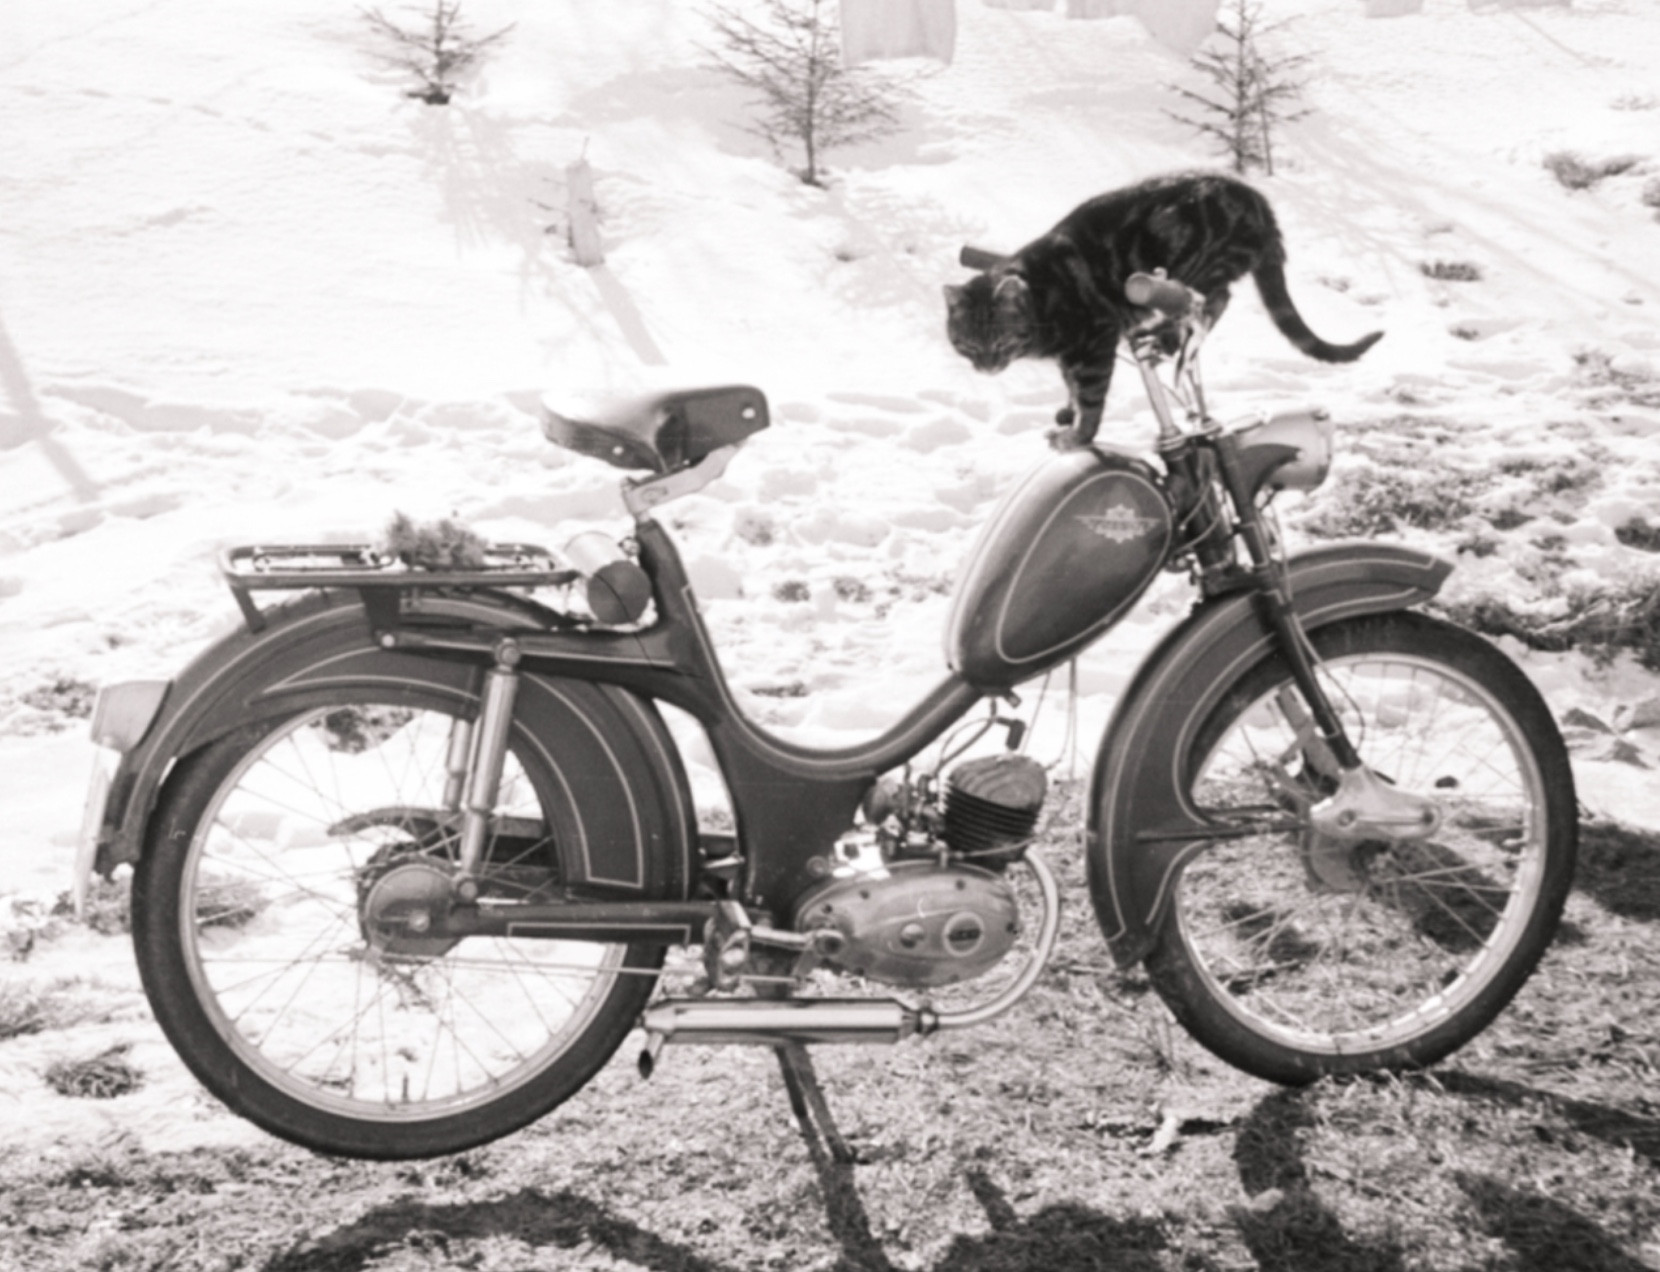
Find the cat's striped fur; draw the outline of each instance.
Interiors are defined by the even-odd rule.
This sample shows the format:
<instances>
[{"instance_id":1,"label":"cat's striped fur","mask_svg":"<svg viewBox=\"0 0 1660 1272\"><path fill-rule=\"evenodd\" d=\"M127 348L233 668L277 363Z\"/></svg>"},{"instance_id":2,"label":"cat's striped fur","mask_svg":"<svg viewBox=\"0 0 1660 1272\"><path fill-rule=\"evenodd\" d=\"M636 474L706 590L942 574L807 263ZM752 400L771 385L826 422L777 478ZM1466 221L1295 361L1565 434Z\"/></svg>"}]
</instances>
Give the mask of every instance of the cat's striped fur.
<instances>
[{"instance_id":1,"label":"cat's striped fur","mask_svg":"<svg viewBox=\"0 0 1660 1272\"><path fill-rule=\"evenodd\" d=\"M1382 336L1378 331L1347 345L1332 345L1314 334L1300 317L1287 291L1283 269L1285 254L1277 223L1265 197L1246 183L1220 173L1187 173L1155 178L1087 200L1048 232L963 286L946 286L949 336L954 347L982 371L997 372L1019 357L1048 357L1058 360L1071 403L1056 415L1059 424L1072 426L1067 442L1087 445L1098 428L1121 334L1148 315L1125 298L1122 284L1132 273L1160 270L1206 296L1206 315L1213 324L1227 306L1230 284L1250 272L1276 327L1300 350L1319 361L1342 362L1357 358Z\"/></svg>"}]
</instances>

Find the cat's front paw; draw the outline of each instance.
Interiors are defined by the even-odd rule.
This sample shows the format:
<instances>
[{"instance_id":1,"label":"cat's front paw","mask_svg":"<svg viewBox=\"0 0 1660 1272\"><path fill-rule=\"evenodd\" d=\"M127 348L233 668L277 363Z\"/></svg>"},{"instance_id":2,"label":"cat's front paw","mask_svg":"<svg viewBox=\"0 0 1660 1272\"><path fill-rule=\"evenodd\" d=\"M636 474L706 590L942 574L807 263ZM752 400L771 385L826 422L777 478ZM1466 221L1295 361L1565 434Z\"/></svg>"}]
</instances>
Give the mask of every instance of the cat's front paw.
<instances>
[{"instance_id":1,"label":"cat's front paw","mask_svg":"<svg viewBox=\"0 0 1660 1272\"><path fill-rule=\"evenodd\" d=\"M1046 431L1045 437L1050 447L1059 452L1067 452L1081 448L1087 444L1079 436L1075 429L1068 424L1055 426Z\"/></svg>"}]
</instances>

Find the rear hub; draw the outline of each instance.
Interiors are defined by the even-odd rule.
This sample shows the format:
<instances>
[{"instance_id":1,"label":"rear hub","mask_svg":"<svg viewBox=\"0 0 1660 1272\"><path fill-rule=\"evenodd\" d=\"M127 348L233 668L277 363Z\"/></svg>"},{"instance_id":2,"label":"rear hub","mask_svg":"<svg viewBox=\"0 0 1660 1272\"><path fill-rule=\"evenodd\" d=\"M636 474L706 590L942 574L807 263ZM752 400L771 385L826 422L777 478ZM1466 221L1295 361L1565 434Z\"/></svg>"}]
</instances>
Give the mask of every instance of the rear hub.
<instances>
[{"instance_id":1,"label":"rear hub","mask_svg":"<svg viewBox=\"0 0 1660 1272\"><path fill-rule=\"evenodd\" d=\"M441 931L456 899L453 875L449 870L428 861L414 860L389 868L370 885L360 904L360 922L365 937L373 948L387 956L425 960L441 957L458 943L459 938L431 935Z\"/></svg>"}]
</instances>

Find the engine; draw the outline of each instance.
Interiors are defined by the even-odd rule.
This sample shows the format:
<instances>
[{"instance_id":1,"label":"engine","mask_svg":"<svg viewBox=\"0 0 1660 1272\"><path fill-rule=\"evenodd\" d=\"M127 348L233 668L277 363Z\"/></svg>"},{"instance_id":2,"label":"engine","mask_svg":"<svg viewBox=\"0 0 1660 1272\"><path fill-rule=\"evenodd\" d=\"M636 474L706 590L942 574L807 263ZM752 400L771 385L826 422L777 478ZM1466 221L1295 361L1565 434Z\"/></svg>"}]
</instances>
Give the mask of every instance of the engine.
<instances>
[{"instance_id":1,"label":"engine","mask_svg":"<svg viewBox=\"0 0 1660 1272\"><path fill-rule=\"evenodd\" d=\"M985 864L996 862L1004 864L1017 858L1033 834L1047 790L1047 777L1042 767L1024 755L1005 753L965 763L953 770L948 779L943 812L943 839L952 853Z\"/></svg>"},{"instance_id":2,"label":"engine","mask_svg":"<svg viewBox=\"0 0 1660 1272\"><path fill-rule=\"evenodd\" d=\"M795 930L814 934L818 953L832 966L888 984L917 987L953 984L980 976L1003 958L1021 933L1019 908L1003 872L1023 854L1040 814L1047 784L1043 768L1025 756L1008 753L964 763L949 774L943 795L929 778L916 783L886 779L873 790L863 809L867 830L850 844L851 860L803 896L795 915Z\"/></svg>"}]
</instances>

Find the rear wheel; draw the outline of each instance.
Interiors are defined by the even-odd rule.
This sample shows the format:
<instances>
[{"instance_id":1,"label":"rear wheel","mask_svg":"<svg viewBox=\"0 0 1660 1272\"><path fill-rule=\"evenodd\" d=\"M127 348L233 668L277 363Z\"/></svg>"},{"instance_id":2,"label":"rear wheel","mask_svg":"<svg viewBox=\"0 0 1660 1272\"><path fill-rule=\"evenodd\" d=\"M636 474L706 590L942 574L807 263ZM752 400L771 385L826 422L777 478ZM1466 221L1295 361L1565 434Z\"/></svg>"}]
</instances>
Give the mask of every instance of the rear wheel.
<instances>
[{"instance_id":1,"label":"rear wheel","mask_svg":"<svg viewBox=\"0 0 1660 1272\"><path fill-rule=\"evenodd\" d=\"M181 762L164 791L133 889L134 937L143 983L165 1033L200 1080L235 1111L278 1135L321 1151L380 1158L438 1155L482 1143L525 1125L572 1095L602 1066L631 1028L653 987L662 947L494 937L430 938L396 928L397 916L448 903L458 842L458 816L445 812L446 759L464 722L438 701L417 706L365 696L237 731ZM574 790L542 748L514 749L509 755L478 881L481 898L498 905L551 900L560 877L549 826L572 824Z\"/></svg>"},{"instance_id":2,"label":"rear wheel","mask_svg":"<svg viewBox=\"0 0 1660 1272\"><path fill-rule=\"evenodd\" d=\"M1572 879L1577 833L1576 801L1565 747L1547 707L1525 675L1491 645L1457 627L1404 612L1337 623L1311 634L1327 691L1366 764L1388 785L1434 799L1442 814L1438 830L1424 839L1334 840L1307 830L1250 832L1251 825L1294 825L1333 788L1329 764L1321 762L1288 666L1275 654L1248 671L1198 730L1182 763L1194 806L1244 833L1203 844L1185 863L1147 965L1153 984L1192 1034L1222 1059L1267 1079L1296 1084L1324 1075L1428 1064L1455 1050L1484 1029L1528 978L1553 936Z\"/></svg>"}]
</instances>

